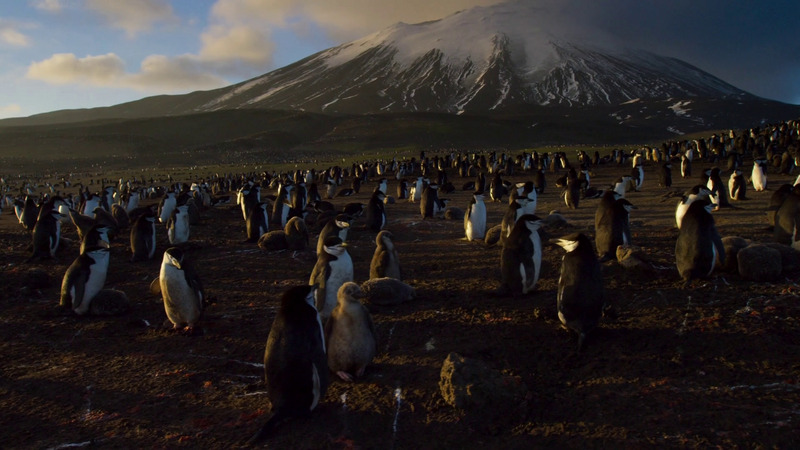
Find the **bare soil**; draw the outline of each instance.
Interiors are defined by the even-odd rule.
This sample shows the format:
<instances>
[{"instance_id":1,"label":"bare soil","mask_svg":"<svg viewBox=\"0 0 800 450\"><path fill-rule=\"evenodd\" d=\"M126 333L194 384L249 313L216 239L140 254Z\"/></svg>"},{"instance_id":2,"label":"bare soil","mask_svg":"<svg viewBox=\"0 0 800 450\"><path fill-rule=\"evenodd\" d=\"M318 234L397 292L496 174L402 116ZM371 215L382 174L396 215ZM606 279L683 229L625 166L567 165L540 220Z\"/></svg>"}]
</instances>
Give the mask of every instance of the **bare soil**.
<instances>
[{"instance_id":1,"label":"bare soil","mask_svg":"<svg viewBox=\"0 0 800 450\"><path fill-rule=\"evenodd\" d=\"M563 249L548 245L538 292L520 297L495 296L500 276L500 247L465 241L462 221L420 218L419 205L403 201L388 205L388 228L394 233L406 282L418 289L415 301L391 307L370 307L378 334L378 354L362 378L353 383L333 380L324 400L310 417L290 421L263 445L270 448L526 448L649 447L796 448L800 446L800 278L798 272L773 283L752 283L733 273L718 273L685 289L675 268L674 209L679 197L664 197L668 190L657 186L657 165L648 162L643 190L626 196L639 209L631 212L634 244L642 246L653 264L653 272L627 271L613 261L603 264L605 287L617 318L606 317L581 353L576 352L577 336L562 327L556 314L556 288ZM107 287L124 291L132 302L129 313L113 317L78 317L57 307L61 278L78 252L77 241L53 260L26 264L31 237L7 208L0 218L0 345L3 361L0 367L0 448L231 448L249 438L269 416L270 404L263 385L263 349L282 293L288 286L306 283L316 259L313 251L264 253L246 239L240 208L232 204L203 210L202 223L192 228L188 254L214 302L205 312L198 335L190 336L170 331L161 300L147 289L158 274L162 252L168 246L166 234L159 226L158 255L153 261L130 263L127 231L113 241ZM527 394L503 408L505 414L459 410L445 403L438 386L442 363L451 352L480 360L527 387ZM772 242L764 212L771 193L782 183L791 183L794 177L769 174L770 192L747 191L750 199L713 214L722 236L740 236L758 242ZM548 188L538 201L540 216L558 208L571 226L545 231L550 238L578 231L592 235L596 200L583 200L576 211L564 207L553 174L548 174ZM375 234L356 221L348 240L358 283L367 280ZM630 166L605 165L594 169L593 185L603 187L630 171ZM466 210L471 192L459 190L465 180L450 173L458 191L447 195L451 205ZM704 163L698 163L693 178L683 180L675 169L673 191L682 191L697 183ZM487 202L490 225L499 224L507 204ZM371 182L355 197L333 200L338 207L349 201L366 201L375 184ZM533 179L531 174L517 173L510 181ZM73 226L68 225L64 236L78 240ZM390 179L389 195L395 195L396 180ZM31 269L43 269L48 276L36 277Z\"/></svg>"}]
</instances>

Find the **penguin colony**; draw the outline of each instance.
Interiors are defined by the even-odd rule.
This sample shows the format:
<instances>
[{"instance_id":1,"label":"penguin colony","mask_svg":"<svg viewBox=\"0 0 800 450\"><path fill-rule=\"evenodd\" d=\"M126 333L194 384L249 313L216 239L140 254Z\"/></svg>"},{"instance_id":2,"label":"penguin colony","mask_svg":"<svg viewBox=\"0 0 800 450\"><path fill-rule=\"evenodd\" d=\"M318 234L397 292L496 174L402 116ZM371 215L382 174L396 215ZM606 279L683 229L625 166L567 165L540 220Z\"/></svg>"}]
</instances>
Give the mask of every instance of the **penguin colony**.
<instances>
[{"instance_id":1,"label":"penguin colony","mask_svg":"<svg viewBox=\"0 0 800 450\"><path fill-rule=\"evenodd\" d=\"M348 232L355 223L377 235L369 278L400 278L399 256L390 227L396 221L386 204L387 178L381 177L367 204L350 203L341 209L321 199L317 186L326 186L328 199L354 196L375 178L378 169L367 163L344 170L339 168L290 174L264 174L247 178L221 177L213 181L153 188L122 181L95 194L83 189L77 197L25 195L12 201L20 225L32 233L32 261L58 257L63 224L72 224L82 237L79 254L63 277L60 304L80 315L87 314L92 299L103 288L109 268L109 250L125 219L130 226L131 261L152 261L159 253L156 245L157 229L163 227L171 247L163 250L159 281L166 317L175 329L198 327L208 303L202 283L191 267L192 215L206 208L227 203L224 193L236 192L246 242L255 242L275 228L301 235L293 241L307 243L295 248L307 250L309 237L305 226L313 215L318 232L315 263L306 284L287 289L269 332L264 359L266 385L272 406L272 416L252 440L261 441L286 419L311 413L325 396L330 371L346 382L362 377L376 352L374 326L368 310L359 302L363 294L354 279L353 263L347 251ZM781 171L786 170L786 159L777 154L780 139L797 140L797 124L783 124L763 140L764 130L749 130L741 139L671 142L658 149L641 149L628 154L620 150L605 158L577 158L577 171L566 154L482 155L451 155L413 162L390 161L381 174L396 173L398 199L420 203L421 220L437 220L439 183L432 183L424 174L439 165L476 180L463 186L474 191L464 217L466 241L480 241L485 234L488 220L484 192L488 192L497 212L504 212L500 264L502 294L545 296L536 289L542 275L542 255L559 245L564 251L555 299L559 321L578 335L578 350L585 349L590 333L600 325L606 302L601 263L613 259L617 247L634 242L629 217L635 206L626 198L645 188L645 168L658 171L660 189L672 187L671 163L680 164L682 178L691 177L691 161L732 161L727 171L716 165L676 202L675 217L676 230L675 261L679 276L686 282L711 276L725 259L725 252L711 212L747 199L745 192L749 183L756 192L765 189L770 162ZM594 243L590 234L575 233L543 241L544 220L536 215L537 196L545 191L544 174L567 170L563 183L556 182L568 208L595 208ZM782 185L770 206L776 241L795 247L800 238L797 232L800 215L800 186ZM619 182L599 188L591 185L591 169L600 164L621 166ZM515 167L531 180L514 185L501 179ZM748 154L754 157L750 179L738 159ZM157 208L139 206L143 199L158 200ZM298 356L297 346L310 347L310 351ZM621 170L630 158L633 171ZM485 174L494 175L488 187ZM349 178L351 187L339 189ZM730 176L728 184L722 181L723 174Z\"/></svg>"}]
</instances>

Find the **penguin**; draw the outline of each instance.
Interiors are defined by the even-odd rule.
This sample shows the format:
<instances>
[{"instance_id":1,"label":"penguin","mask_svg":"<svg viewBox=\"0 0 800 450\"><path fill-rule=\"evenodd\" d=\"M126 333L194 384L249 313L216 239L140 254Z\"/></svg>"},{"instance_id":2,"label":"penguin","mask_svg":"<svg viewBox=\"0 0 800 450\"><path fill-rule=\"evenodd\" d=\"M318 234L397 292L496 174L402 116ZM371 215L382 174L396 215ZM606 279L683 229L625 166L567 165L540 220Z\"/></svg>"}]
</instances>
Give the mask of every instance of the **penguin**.
<instances>
[{"instance_id":1,"label":"penguin","mask_svg":"<svg viewBox=\"0 0 800 450\"><path fill-rule=\"evenodd\" d=\"M92 217L78 213L75 209L69 209L68 213L72 223L75 226L79 239L82 239L85 234L96 224L96 220Z\"/></svg>"},{"instance_id":2,"label":"penguin","mask_svg":"<svg viewBox=\"0 0 800 450\"><path fill-rule=\"evenodd\" d=\"M88 248L101 247L110 248L110 239L109 234L111 230L108 226L98 224L94 226L81 238L80 253L84 253Z\"/></svg>"},{"instance_id":3,"label":"penguin","mask_svg":"<svg viewBox=\"0 0 800 450\"><path fill-rule=\"evenodd\" d=\"M309 284L319 286L315 292L315 304L323 321L327 320L336 304L338 290L346 281L353 281L353 262L342 241L338 236L332 236L325 239L322 252L320 252L310 277Z\"/></svg>"},{"instance_id":4,"label":"penguin","mask_svg":"<svg viewBox=\"0 0 800 450\"><path fill-rule=\"evenodd\" d=\"M67 270L62 281L60 303L62 307L69 308L79 315L85 315L89 310L92 299L101 291L105 283L109 264L109 249L105 247L89 247L74 260Z\"/></svg>"},{"instance_id":5,"label":"penguin","mask_svg":"<svg viewBox=\"0 0 800 450\"><path fill-rule=\"evenodd\" d=\"M633 166L631 174L631 177L634 181L634 190L638 192L640 191L643 185L644 177L644 173L641 159L641 155L634 155Z\"/></svg>"},{"instance_id":6,"label":"penguin","mask_svg":"<svg viewBox=\"0 0 800 450\"><path fill-rule=\"evenodd\" d=\"M796 249L800 250L800 233L798 233L800 222L800 186L796 185L792 187L787 187L790 185L783 185L773 196L770 202L770 210L775 210L773 217L774 228L773 231L774 240L781 244L788 245ZM780 201L780 206L773 206Z\"/></svg>"},{"instance_id":7,"label":"penguin","mask_svg":"<svg viewBox=\"0 0 800 450\"><path fill-rule=\"evenodd\" d=\"M659 186L667 188L671 188L672 184L672 169L671 171L672 166L670 162L665 162L661 167L659 174Z\"/></svg>"},{"instance_id":8,"label":"penguin","mask_svg":"<svg viewBox=\"0 0 800 450\"><path fill-rule=\"evenodd\" d=\"M167 225L168 229L168 239L171 245L175 245L187 243L190 235L189 206L184 204L174 208Z\"/></svg>"},{"instance_id":9,"label":"penguin","mask_svg":"<svg viewBox=\"0 0 800 450\"><path fill-rule=\"evenodd\" d=\"M150 211L139 216L134 222L130 232L130 243L132 255L131 261L140 261L149 260L154 257L156 248L156 231L155 222L156 218L155 214Z\"/></svg>"},{"instance_id":10,"label":"penguin","mask_svg":"<svg viewBox=\"0 0 800 450\"><path fill-rule=\"evenodd\" d=\"M409 195L408 200L413 203L421 200L423 191L424 179L423 177L417 177L417 179L414 184L414 185L409 188Z\"/></svg>"},{"instance_id":11,"label":"penguin","mask_svg":"<svg viewBox=\"0 0 800 450\"><path fill-rule=\"evenodd\" d=\"M541 273L542 253L542 246L539 231L542 223L539 217L531 214L524 214L516 222L508 237L504 240L501 258L502 287L509 290L513 295L526 294L535 290Z\"/></svg>"},{"instance_id":12,"label":"penguin","mask_svg":"<svg viewBox=\"0 0 800 450\"><path fill-rule=\"evenodd\" d=\"M566 206L572 209L577 209L579 205L580 196L580 192L581 182L576 177L572 177L568 179L566 188L563 193L564 198Z\"/></svg>"},{"instance_id":13,"label":"penguin","mask_svg":"<svg viewBox=\"0 0 800 450\"><path fill-rule=\"evenodd\" d=\"M557 300L558 316L562 324L578 333L578 351L582 349L587 335L597 327L604 305L604 288L600 264L595 255L590 239L582 233L576 233L555 240L566 252L562 259L560 276L558 281Z\"/></svg>"},{"instance_id":14,"label":"penguin","mask_svg":"<svg viewBox=\"0 0 800 450\"><path fill-rule=\"evenodd\" d=\"M289 250L297 251L298 250L305 250L309 244L309 232L305 221L300 217L294 217L289 220L284 228L284 232Z\"/></svg>"},{"instance_id":15,"label":"penguin","mask_svg":"<svg viewBox=\"0 0 800 450\"><path fill-rule=\"evenodd\" d=\"M522 204L523 214L535 214L537 209L538 195L534 183L528 180L527 182L517 183L515 187L516 189L517 198L527 200Z\"/></svg>"},{"instance_id":16,"label":"penguin","mask_svg":"<svg viewBox=\"0 0 800 450\"><path fill-rule=\"evenodd\" d=\"M397 199L400 200L407 199L409 194L408 185L407 181L405 179L401 179L397 187Z\"/></svg>"},{"instance_id":17,"label":"penguin","mask_svg":"<svg viewBox=\"0 0 800 450\"><path fill-rule=\"evenodd\" d=\"M289 204L290 193L293 187L289 185L281 184L278 189L278 194L273 204L273 209L271 218L271 222L275 224L280 228L285 227L292 209L290 202Z\"/></svg>"},{"instance_id":18,"label":"penguin","mask_svg":"<svg viewBox=\"0 0 800 450\"><path fill-rule=\"evenodd\" d=\"M377 189L379 189L384 195L385 196L388 192L388 183L386 178L381 178L378 183Z\"/></svg>"},{"instance_id":19,"label":"penguin","mask_svg":"<svg viewBox=\"0 0 800 450\"><path fill-rule=\"evenodd\" d=\"M363 376L366 367L372 360L376 354L377 344L375 329L370 313L360 300L365 296L359 285L353 282L346 282L339 289L337 293L337 303L324 327L327 346L328 366L331 372L335 373L344 381L351 382L357 377Z\"/></svg>"},{"instance_id":20,"label":"penguin","mask_svg":"<svg viewBox=\"0 0 800 450\"><path fill-rule=\"evenodd\" d=\"M329 221L323 228L318 237L316 254L318 255L323 252L323 246L327 238L334 236L339 237L343 243L347 241L347 236L351 221L350 215L345 214L339 214L334 219Z\"/></svg>"},{"instance_id":21,"label":"penguin","mask_svg":"<svg viewBox=\"0 0 800 450\"><path fill-rule=\"evenodd\" d=\"M478 191L485 192L486 190L486 184L485 173L481 172L477 174L475 182L475 190Z\"/></svg>"},{"instance_id":22,"label":"penguin","mask_svg":"<svg viewBox=\"0 0 800 450\"><path fill-rule=\"evenodd\" d=\"M720 175L720 170L718 167L714 167L707 171L709 177L706 185L710 193L710 201L715 204L714 210L717 210L722 207L727 207L731 206L728 200L727 190L722 181Z\"/></svg>"},{"instance_id":23,"label":"penguin","mask_svg":"<svg viewBox=\"0 0 800 450\"><path fill-rule=\"evenodd\" d=\"M536 193L540 195L544 193L546 186L545 170L540 167L536 172L534 180Z\"/></svg>"},{"instance_id":24,"label":"penguin","mask_svg":"<svg viewBox=\"0 0 800 450\"><path fill-rule=\"evenodd\" d=\"M367 228L373 231L380 231L386 224L386 214L384 202L385 194L378 188L376 188L373 193L366 207L366 224Z\"/></svg>"},{"instance_id":25,"label":"penguin","mask_svg":"<svg viewBox=\"0 0 800 450\"><path fill-rule=\"evenodd\" d=\"M493 202L501 202L503 196L507 195L508 190L503 184L503 182L499 172L497 172L490 183L489 192L490 197Z\"/></svg>"},{"instance_id":26,"label":"penguin","mask_svg":"<svg viewBox=\"0 0 800 450\"><path fill-rule=\"evenodd\" d=\"M633 182L631 176L624 176L617 179L614 186L613 190L618 193L622 197L624 197L626 193L632 189Z\"/></svg>"},{"instance_id":27,"label":"penguin","mask_svg":"<svg viewBox=\"0 0 800 450\"><path fill-rule=\"evenodd\" d=\"M326 183L326 198L329 199L333 199L335 196L337 184L333 180L329 179Z\"/></svg>"},{"instance_id":28,"label":"penguin","mask_svg":"<svg viewBox=\"0 0 800 450\"><path fill-rule=\"evenodd\" d=\"M82 215L83 214L88 216L92 215L94 210L98 207L101 207L102 200L100 196L96 194L89 194L89 196L84 199L83 206L80 211Z\"/></svg>"},{"instance_id":29,"label":"penguin","mask_svg":"<svg viewBox=\"0 0 800 450\"><path fill-rule=\"evenodd\" d=\"M677 206L675 216L676 220L676 224L679 229L681 228L683 218L691 203L699 199L710 199L710 190L703 185L697 185L686 191Z\"/></svg>"},{"instance_id":30,"label":"penguin","mask_svg":"<svg viewBox=\"0 0 800 450\"><path fill-rule=\"evenodd\" d=\"M439 202L438 195L438 185L434 184L425 185L420 203L420 211L422 219L434 217Z\"/></svg>"},{"instance_id":31,"label":"penguin","mask_svg":"<svg viewBox=\"0 0 800 450\"><path fill-rule=\"evenodd\" d=\"M678 272L687 284L693 279L708 277L713 272L717 259L724 265L725 259L725 251L719 234L716 229L711 211L714 205L707 199L697 199L691 203L684 215L676 243L675 253Z\"/></svg>"},{"instance_id":32,"label":"penguin","mask_svg":"<svg viewBox=\"0 0 800 450\"><path fill-rule=\"evenodd\" d=\"M728 182L729 198L732 200L746 200L746 193L747 183L740 169L735 169L731 175Z\"/></svg>"},{"instance_id":33,"label":"penguin","mask_svg":"<svg viewBox=\"0 0 800 450\"><path fill-rule=\"evenodd\" d=\"M206 301L203 289L199 278L195 273L183 250L178 247L170 247L164 253L160 270L159 281L162 297L167 318L173 325L173 329L177 330L184 327L187 332L192 333L202 314Z\"/></svg>"},{"instance_id":34,"label":"penguin","mask_svg":"<svg viewBox=\"0 0 800 450\"><path fill-rule=\"evenodd\" d=\"M614 259L616 254L616 250L619 245L626 245L631 243L631 234L629 220L629 212L636 207L613 191L606 191L598 204L595 214L595 245L602 262Z\"/></svg>"},{"instance_id":35,"label":"penguin","mask_svg":"<svg viewBox=\"0 0 800 450\"><path fill-rule=\"evenodd\" d=\"M165 193L164 197L161 200L158 207L158 214L159 222L166 224L169 220L172 215L173 210L177 207L177 194L173 191L169 192ZM83 215L88 213L84 210Z\"/></svg>"},{"instance_id":36,"label":"penguin","mask_svg":"<svg viewBox=\"0 0 800 450\"><path fill-rule=\"evenodd\" d=\"M399 255L393 241L394 236L389 230L384 230L379 232L375 239L376 243L376 248L370 264L370 279L390 277L401 280L401 275L399 263Z\"/></svg>"},{"instance_id":37,"label":"penguin","mask_svg":"<svg viewBox=\"0 0 800 450\"><path fill-rule=\"evenodd\" d=\"M681 177L685 179L691 177L692 169L692 159L685 154L681 156L681 167L680 165L681 173Z\"/></svg>"},{"instance_id":38,"label":"penguin","mask_svg":"<svg viewBox=\"0 0 800 450\"><path fill-rule=\"evenodd\" d=\"M756 159L754 163L751 175L751 180L753 187L755 191L762 191L766 189L767 185L767 176L766 172L767 168L767 161L763 159Z\"/></svg>"},{"instance_id":39,"label":"penguin","mask_svg":"<svg viewBox=\"0 0 800 450\"><path fill-rule=\"evenodd\" d=\"M34 229L37 219L39 211L35 201L31 196L26 196L24 201L19 204L15 203L15 210L19 223L27 230L31 231Z\"/></svg>"},{"instance_id":40,"label":"penguin","mask_svg":"<svg viewBox=\"0 0 800 450\"><path fill-rule=\"evenodd\" d=\"M310 414L325 396L329 382L329 370L327 359L325 336L320 318L314 304L316 290L315 286L294 286L285 291L281 299L280 307L273 322L268 336L264 357L265 383L271 406L271 416L255 435L247 442L251 445L258 443L269 437L275 428L289 419Z\"/></svg>"},{"instance_id":41,"label":"penguin","mask_svg":"<svg viewBox=\"0 0 800 450\"><path fill-rule=\"evenodd\" d=\"M510 234L515 224L520 217L526 213L526 206L528 202L528 199L524 197L520 197L517 190L512 190L512 191L508 207L501 222L501 234L500 239L502 243L509 234Z\"/></svg>"},{"instance_id":42,"label":"penguin","mask_svg":"<svg viewBox=\"0 0 800 450\"><path fill-rule=\"evenodd\" d=\"M43 205L33 229L32 238L33 249L32 258L47 258L54 257L60 243L61 237L61 218L63 217L49 202Z\"/></svg>"},{"instance_id":43,"label":"penguin","mask_svg":"<svg viewBox=\"0 0 800 450\"><path fill-rule=\"evenodd\" d=\"M246 221L247 242L257 242L260 237L269 231L269 221L268 204L265 202L261 202L250 208L250 211Z\"/></svg>"},{"instance_id":44,"label":"penguin","mask_svg":"<svg viewBox=\"0 0 800 450\"><path fill-rule=\"evenodd\" d=\"M487 213L484 201L484 195L482 191L475 191L471 202L464 216L464 227L467 241L481 240L485 237L487 222Z\"/></svg>"}]
</instances>

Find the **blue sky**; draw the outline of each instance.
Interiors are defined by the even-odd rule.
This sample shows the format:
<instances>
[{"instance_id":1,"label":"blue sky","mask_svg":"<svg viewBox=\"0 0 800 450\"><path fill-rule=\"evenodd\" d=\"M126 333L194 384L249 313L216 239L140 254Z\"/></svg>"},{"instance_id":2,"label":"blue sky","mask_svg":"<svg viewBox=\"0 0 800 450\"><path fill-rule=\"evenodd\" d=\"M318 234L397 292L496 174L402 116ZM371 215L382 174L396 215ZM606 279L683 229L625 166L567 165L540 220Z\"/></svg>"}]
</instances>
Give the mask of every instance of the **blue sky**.
<instances>
[{"instance_id":1,"label":"blue sky","mask_svg":"<svg viewBox=\"0 0 800 450\"><path fill-rule=\"evenodd\" d=\"M467 7L491 5L499 0L312 0L10 0L0 4L0 118L24 116L55 110L113 105L153 95L211 89L242 81L291 63L320 50L367 35L399 21L413 23L440 18ZM746 91L770 98L800 105L800 3L796 0L769 1L685 0L527 0L557 7L584 20L595 21L641 47L683 59Z\"/></svg>"}]
</instances>

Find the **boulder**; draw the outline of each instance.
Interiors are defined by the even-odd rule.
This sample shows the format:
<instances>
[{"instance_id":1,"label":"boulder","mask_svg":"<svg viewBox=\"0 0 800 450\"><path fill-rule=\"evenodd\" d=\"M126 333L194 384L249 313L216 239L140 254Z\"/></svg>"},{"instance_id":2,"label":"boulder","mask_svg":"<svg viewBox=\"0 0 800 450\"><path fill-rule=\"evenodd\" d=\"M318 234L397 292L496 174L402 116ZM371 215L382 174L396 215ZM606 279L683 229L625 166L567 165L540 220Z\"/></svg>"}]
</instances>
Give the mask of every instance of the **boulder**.
<instances>
[{"instance_id":1,"label":"boulder","mask_svg":"<svg viewBox=\"0 0 800 450\"><path fill-rule=\"evenodd\" d=\"M791 274L799 270L800 270L800 252L789 246L771 242L762 244L779 251L781 255L782 271L783 274Z\"/></svg>"},{"instance_id":2,"label":"boulder","mask_svg":"<svg viewBox=\"0 0 800 450\"><path fill-rule=\"evenodd\" d=\"M726 260L721 266L721 270L728 272L738 272L738 262L737 255L740 250L750 245L750 241L740 237L734 236L721 238L725 252Z\"/></svg>"},{"instance_id":3,"label":"boulder","mask_svg":"<svg viewBox=\"0 0 800 450\"><path fill-rule=\"evenodd\" d=\"M737 255L738 269L740 276L747 280L756 281L774 281L782 274L782 263L780 251L765 245L759 244L753 244L740 250Z\"/></svg>"}]
</instances>

